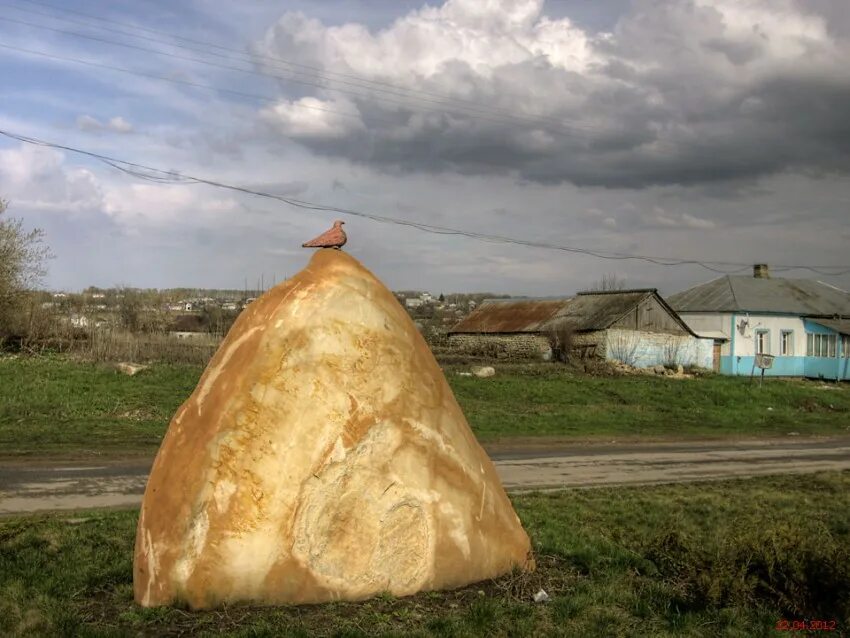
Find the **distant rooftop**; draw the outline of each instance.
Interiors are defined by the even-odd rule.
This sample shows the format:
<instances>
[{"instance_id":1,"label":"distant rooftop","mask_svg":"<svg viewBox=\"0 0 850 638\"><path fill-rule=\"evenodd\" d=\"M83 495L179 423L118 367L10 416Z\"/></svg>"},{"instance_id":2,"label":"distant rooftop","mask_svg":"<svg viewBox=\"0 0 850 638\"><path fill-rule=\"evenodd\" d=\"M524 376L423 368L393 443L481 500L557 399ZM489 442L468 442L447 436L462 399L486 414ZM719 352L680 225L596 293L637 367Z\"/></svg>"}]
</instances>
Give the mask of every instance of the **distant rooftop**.
<instances>
[{"instance_id":1,"label":"distant rooftop","mask_svg":"<svg viewBox=\"0 0 850 638\"><path fill-rule=\"evenodd\" d=\"M649 296L656 296L662 305L667 305L654 288L610 291L590 291L578 293L575 297L541 298L487 299L473 312L451 329L449 333L532 333L544 331L549 325L557 320L564 320L580 331L605 330ZM690 331L686 324L680 321L683 328Z\"/></svg>"},{"instance_id":2,"label":"distant rooftop","mask_svg":"<svg viewBox=\"0 0 850 638\"><path fill-rule=\"evenodd\" d=\"M814 280L775 278L760 276L737 276L727 275L670 296L667 302L678 312L759 312L823 316L850 315L850 293L828 284Z\"/></svg>"}]
</instances>

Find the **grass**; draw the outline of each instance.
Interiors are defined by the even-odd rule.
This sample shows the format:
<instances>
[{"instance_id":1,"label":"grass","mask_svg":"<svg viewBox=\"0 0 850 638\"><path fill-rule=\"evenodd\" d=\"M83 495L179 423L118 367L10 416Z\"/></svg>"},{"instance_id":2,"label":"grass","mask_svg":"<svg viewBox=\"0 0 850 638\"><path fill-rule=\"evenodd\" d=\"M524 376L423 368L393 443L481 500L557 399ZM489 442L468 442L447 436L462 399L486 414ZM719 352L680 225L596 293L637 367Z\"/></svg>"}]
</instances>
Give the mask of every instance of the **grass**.
<instances>
[{"instance_id":1,"label":"grass","mask_svg":"<svg viewBox=\"0 0 850 638\"><path fill-rule=\"evenodd\" d=\"M514 437L701 437L828 434L850 433L850 385L796 380L768 379L762 387L746 379L715 376L682 380L659 377L596 377L574 374L557 365L500 366L498 375L488 379L460 376L448 369L447 377L475 433L483 442ZM80 453L154 453L173 413L195 387L203 368L196 365L157 364L133 377L123 376L106 364L82 363L63 357L21 357L0 359L0 450L7 454Z\"/></svg>"},{"instance_id":2,"label":"grass","mask_svg":"<svg viewBox=\"0 0 850 638\"><path fill-rule=\"evenodd\" d=\"M762 386L745 378L712 375L705 377L681 379L639 376L616 377L578 376L559 366L538 366L529 368L517 367L516 372L483 379L448 374L449 381L474 431L483 440L514 436L603 437L719 437L732 435L763 436L783 436L794 431L801 435L850 433L850 384L837 384L795 379L767 379Z\"/></svg>"},{"instance_id":3,"label":"grass","mask_svg":"<svg viewBox=\"0 0 850 638\"><path fill-rule=\"evenodd\" d=\"M158 364L132 377L121 374L107 364L89 364L58 357L21 357L0 359L0 450L13 454L72 452L120 453L125 452L155 452L172 415L193 390L203 369L196 365Z\"/></svg>"},{"instance_id":4,"label":"grass","mask_svg":"<svg viewBox=\"0 0 850 638\"><path fill-rule=\"evenodd\" d=\"M93 512L0 520L0 634L12 636L53 635L151 635L224 634L238 636L422 636L770 636L779 620L835 620L838 635L850 628L850 472L797 477L763 478L690 485L568 491L514 496L515 507L533 540L539 567L532 575L515 574L452 592L432 592L398 600L386 595L366 602L271 608L236 606L198 613L174 608L141 610L132 602L131 561L136 520L135 512ZM541 587L551 596L548 602L535 605L530 598Z\"/></svg>"}]
</instances>

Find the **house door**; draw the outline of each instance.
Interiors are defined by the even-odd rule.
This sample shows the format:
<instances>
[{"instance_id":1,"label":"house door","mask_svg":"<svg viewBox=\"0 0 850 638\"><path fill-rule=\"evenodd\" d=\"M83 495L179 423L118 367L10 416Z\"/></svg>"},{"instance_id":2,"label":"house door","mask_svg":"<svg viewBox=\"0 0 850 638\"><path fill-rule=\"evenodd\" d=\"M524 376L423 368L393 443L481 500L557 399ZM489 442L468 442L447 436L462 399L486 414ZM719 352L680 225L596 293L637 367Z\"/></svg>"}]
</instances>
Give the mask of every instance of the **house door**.
<instances>
[{"instance_id":1,"label":"house door","mask_svg":"<svg viewBox=\"0 0 850 638\"><path fill-rule=\"evenodd\" d=\"M713 370L716 372L720 372L721 343L716 341L715 341L713 345Z\"/></svg>"}]
</instances>

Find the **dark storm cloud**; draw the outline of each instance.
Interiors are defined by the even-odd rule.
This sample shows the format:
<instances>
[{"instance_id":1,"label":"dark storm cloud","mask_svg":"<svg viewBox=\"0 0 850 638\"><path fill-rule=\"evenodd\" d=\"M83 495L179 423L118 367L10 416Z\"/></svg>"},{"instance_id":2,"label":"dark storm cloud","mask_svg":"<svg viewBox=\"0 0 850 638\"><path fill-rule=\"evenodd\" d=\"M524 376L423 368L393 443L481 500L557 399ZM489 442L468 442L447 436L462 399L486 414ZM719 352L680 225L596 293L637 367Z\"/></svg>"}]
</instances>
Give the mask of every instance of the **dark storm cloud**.
<instances>
[{"instance_id":1,"label":"dark storm cloud","mask_svg":"<svg viewBox=\"0 0 850 638\"><path fill-rule=\"evenodd\" d=\"M791 170L844 173L850 169L850 128L846 114L850 105L850 75L843 60L850 51L845 29L829 30L825 17L790 0L741 2L666 1L636 2L611 33L586 33L565 19L549 20L536 0L486 5L469 0L451 0L442 7L415 11L378 33L356 25L330 27L296 14L288 14L271 30L258 50L271 55L299 57L328 71L348 73L429 93L407 98L335 84L342 92L315 90L311 104L285 99L263 116L271 127L322 155L345 158L390 172L457 172L463 174L513 174L532 182L633 188L669 184L693 185L761 177ZM448 103L437 95L463 100Z\"/></svg>"}]
</instances>

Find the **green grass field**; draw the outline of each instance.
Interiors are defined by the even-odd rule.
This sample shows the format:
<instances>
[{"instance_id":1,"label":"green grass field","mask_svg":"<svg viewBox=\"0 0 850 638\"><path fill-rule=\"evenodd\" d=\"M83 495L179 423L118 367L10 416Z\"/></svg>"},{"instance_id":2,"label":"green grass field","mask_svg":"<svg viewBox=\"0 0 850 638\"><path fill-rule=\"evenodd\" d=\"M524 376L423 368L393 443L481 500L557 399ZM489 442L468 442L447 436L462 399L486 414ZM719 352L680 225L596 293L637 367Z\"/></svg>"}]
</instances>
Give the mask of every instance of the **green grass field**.
<instances>
[{"instance_id":1,"label":"green grass field","mask_svg":"<svg viewBox=\"0 0 850 638\"><path fill-rule=\"evenodd\" d=\"M778 621L822 620L835 623L835 636L850 629L850 472L795 477L763 478L690 485L567 491L513 496L514 504L533 541L539 567L534 574L509 576L452 592L426 593L400 600L385 596L366 602L271 608L234 607L197 613L182 609L140 609L132 602L131 563L137 513L109 511L0 519L0 636L75 635L90 636L220 634L245 636L314 635L359 636L391 635L398 636L771 636ZM530 597L541 587L551 596L547 603L534 604Z\"/></svg>"},{"instance_id":2,"label":"green grass field","mask_svg":"<svg viewBox=\"0 0 850 638\"><path fill-rule=\"evenodd\" d=\"M583 439L622 437L703 437L831 434L850 434L850 386L795 380L766 380L762 388L746 379L715 376L683 380L649 377L596 377L573 374L558 365L500 367L498 376L487 379L459 376L449 369L446 375L475 433L483 442L515 437L571 437ZM131 378L120 374L109 366L81 363L58 357L0 359L0 454L89 453L154 453L172 415L193 389L202 371L200 366L159 364Z\"/></svg>"}]
</instances>

